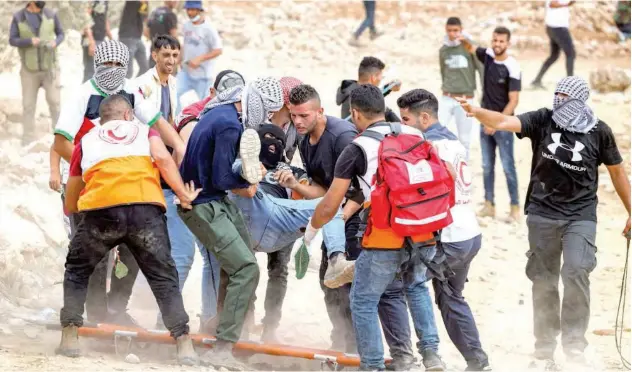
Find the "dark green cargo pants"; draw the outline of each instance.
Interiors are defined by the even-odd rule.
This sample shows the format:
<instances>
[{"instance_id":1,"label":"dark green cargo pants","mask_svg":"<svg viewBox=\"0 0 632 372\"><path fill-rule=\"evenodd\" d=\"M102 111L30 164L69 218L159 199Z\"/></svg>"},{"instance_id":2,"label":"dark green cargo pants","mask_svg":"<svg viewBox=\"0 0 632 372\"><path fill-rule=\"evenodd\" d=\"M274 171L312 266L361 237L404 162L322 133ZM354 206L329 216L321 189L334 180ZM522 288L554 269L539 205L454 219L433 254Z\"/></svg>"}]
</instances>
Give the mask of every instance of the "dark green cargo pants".
<instances>
[{"instance_id":1,"label":"dark green cargo pants","mask_svg":"<svg viewBox=\"0 0 632 372\"><path fill-rule=\"evenodd\" d=\"M217 330L217 338L225 341L238 342L249 306L254 298L255 292L259 279L259 268L254 254L250 248L250 237L240 211L228 198L224 197L220 200L194 206L192 210L185 210L178 207L178 213L187 226L206 248L212 250L219 262L222 269L229 277L225 300L220 312L219 324Z\"/></svg>"}]
</instances>

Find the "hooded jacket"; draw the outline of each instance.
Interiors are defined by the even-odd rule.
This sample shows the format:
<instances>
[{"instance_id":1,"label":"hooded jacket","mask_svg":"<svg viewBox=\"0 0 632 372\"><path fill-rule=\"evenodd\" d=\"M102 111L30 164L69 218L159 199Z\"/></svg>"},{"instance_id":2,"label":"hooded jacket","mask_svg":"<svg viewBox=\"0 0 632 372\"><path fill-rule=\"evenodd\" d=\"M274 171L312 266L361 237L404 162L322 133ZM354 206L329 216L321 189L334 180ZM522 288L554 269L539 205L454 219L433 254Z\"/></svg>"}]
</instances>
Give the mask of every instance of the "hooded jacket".
<instances>
[{"instance_id":1,"label":"hooded jacket","mask_svg":"<svg viewBox=\"0 0 632 372\"><path fill-rule=\"evenodd\" d=\"M356 80L343 80L340 86L337 91L336 100L336 104L340 106L341 104L341 118L345 119L350 116L350 98L351 92L359 86ZM401 122L400 118L389 108L386 108L385 117L387 122ZM390 89L384 96L385 98L391 92Z\"/></svg>"}]
</instances>

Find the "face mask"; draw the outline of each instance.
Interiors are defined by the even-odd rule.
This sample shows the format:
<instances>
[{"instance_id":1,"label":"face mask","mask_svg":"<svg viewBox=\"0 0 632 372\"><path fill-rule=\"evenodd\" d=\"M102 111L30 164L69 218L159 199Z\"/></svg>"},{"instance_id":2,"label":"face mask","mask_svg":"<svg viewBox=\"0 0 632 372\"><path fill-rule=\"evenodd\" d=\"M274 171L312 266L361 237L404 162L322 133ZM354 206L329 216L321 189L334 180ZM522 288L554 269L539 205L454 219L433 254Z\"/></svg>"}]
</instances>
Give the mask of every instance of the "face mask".
<instances>
[{"instance_id":1,"label":"face mask","mask_svg":"<svg viewBox=\"0 0 632 372\"><path fill-rule=\"evenodd\" d=\"M191 21L194 23L199 22L202 18L200 14L196 15L195 17L191 18Z\"/></svg>"},{"instance_id":2,"label":"face mask","mask_svg":"<svg viewBox=\"0 0 632 372\"><path fill-rule=\"evenodd\" d=\"M113 94L119 91L123 84L127 73L127 68L119 66L114 66L98 65L96 69L94 76L95 83L99 88L107 94Z\"/></svg>"},{"instance_id":3,"label":"face mask","mask_svg":"<svg viewBox=\"0 0 632 372\"><path fill-rule=\"evenodd\" d=\"M559 108L567 99L569 97L562 97L556 94L555 96L554 94L553 109L554 110L555 110Z\"/></svg>"},{"instance_id":4,"label":"face mask","mask_svg":"<svg viewBox=\"0 0 632 372\"><path fill-rule=\"evenodd\" d=\"M45 3L47 2L43 1L35 1L34 4L37 8L42 9L45 7Z\"/></svg>"},{"instance_id":5,"label":"face mask","mask_svg":"<svg viewBox=\"0 0 632 372\"><path fill-rule=\"evenodd\" d=\"M262 164L268 169L275 169L278 163L282 161L285 145L285 135L282 129L273 124L263 124L258 131L260 137L261 145L260 155L259 157ZM270 151L272 147L275 151Z\"/></svg>"}]
</instances>

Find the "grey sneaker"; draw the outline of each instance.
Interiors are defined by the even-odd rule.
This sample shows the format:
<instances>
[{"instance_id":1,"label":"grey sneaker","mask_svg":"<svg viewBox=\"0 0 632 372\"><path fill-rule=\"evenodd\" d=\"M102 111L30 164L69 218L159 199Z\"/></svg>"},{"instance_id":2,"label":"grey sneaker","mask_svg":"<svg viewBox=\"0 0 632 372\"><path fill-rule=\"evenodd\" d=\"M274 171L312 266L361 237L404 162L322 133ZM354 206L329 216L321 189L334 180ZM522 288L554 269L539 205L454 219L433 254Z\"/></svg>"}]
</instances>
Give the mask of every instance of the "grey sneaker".
<instances>
[{"instance_id":1,"label":"grey sneaker","mask_svg":"<svg viewBox=\"0 0 632 372\"><path fill-rule=\"evenodd\" d=\"M422 354L423 360L423 364L426 371L445 371L446 367L444 363L439 356L438 353L432 350L424 350Z\"/></svg>"},{"instance_id":2,"label":"grey sneaker","mask_svg":"<svg viewBox=\"0 0 632 372\"><path fill-rule=\"evenodd\" d=\"M355 261L347 261L343 253L336 253L329 259L329 263L324 278L324 285L330 288L337 288L353 281Z\"/></svg>"},{"instance_id":3,"label":"grey sneaker","mask_svg":"<svg viewBox=\"0 0 632 372\"><path fill-rule=\"evenodd\" d=\"M226 341L218 340L215 346L209 351L203 355L201 363L208 366L209 365L213 367L217 370L224 368L233 371L244 371L252 369L236 359L233 355L233 344Z\"/></svg>"},{"instance_id":4,"label":"grey sneaker","mask_svg":"<svg viewBox=\"0 0 632 372\"><path fill-rule=\"evenodd\" d=\"M264 175L259 158L261 146L259 135L254 129L249 128L245 130L241 136L239 153L242 161L242 169L241 174L243 178L251 184L256 184L260 182Z\"/></svg>"}]
</instances>

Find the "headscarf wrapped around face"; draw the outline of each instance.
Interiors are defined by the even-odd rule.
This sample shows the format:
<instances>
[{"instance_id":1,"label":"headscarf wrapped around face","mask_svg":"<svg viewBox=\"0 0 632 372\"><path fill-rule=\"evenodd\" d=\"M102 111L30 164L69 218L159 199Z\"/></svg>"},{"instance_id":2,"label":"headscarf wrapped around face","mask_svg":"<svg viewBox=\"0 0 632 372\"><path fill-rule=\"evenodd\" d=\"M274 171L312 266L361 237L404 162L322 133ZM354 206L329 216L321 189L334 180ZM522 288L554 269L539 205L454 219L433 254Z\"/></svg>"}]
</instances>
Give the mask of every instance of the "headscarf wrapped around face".
<instances>
[{"instance_id":1,"label":"headscarf wrapped around face","mask_svg":"<svg viewBox=\"0 0 632 372\"><path fill-rule=\"evenodd\" d=\"M245 128L251 128L256 130L259 126L269 121L268 114L280 110L283 105L283 100L281 87L278 80L270 77L266 77L249 82L244 86L237 86L227 89L219 94L207 104L200 114L200 117L213 108L223 105L241 102L242 106L242 123Z\"/></svg>"},{"instance_id":2,"label":"headscarf wrapped around face","mask_svg":"<svg viewBox=\"0 0 632 372\"><path fill-rule=\"evenodd\" d=\"M108 95L117 93L122 87L125 81L129 59L129 49L122 43L115 40L108 40L101 43L96 49L94 57L94 80L98 88ZM107 62L119 63L122 66L105 66Z\"/></svg>"},{"instance_id":3,"label":"headscarf wrapped around face","mask_svg":"<svg viewBox=\"0 0 632 372\"><path fill-rule=\"evenodd\" d=\"M598 119L590 108L586 103L590 95L590 90L586 81L579 77L575 76L570 76L562 79L556 86L553 104L553 114L552 119L559 127L570 132L587 133L596 126ZM561 93L567 95L567 97L561 97L556 94Z\"/></svg>"}]
</instances>

